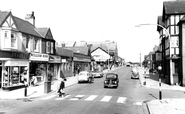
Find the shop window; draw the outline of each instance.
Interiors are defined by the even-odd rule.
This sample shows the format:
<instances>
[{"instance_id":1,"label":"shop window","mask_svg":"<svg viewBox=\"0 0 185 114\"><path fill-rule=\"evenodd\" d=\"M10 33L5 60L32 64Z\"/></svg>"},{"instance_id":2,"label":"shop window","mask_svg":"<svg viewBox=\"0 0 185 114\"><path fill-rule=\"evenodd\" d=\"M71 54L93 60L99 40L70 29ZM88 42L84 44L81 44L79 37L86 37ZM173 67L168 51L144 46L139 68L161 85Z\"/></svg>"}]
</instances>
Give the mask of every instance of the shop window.
<instances>
[{"instance_id":1,"label":"shop window","mask_svg":"<svg viewBox=\"0 0 185 114\"><path fill-rule=\"evenodd\" d=\"M28 74L27 76L28 72L24 69L27 67L23 66L6 66L4 70L3 71L3 87L10 87L14 86L23 85L24 83L25 78L27 82L28 80Z\"/></svg>"}]
</instances>

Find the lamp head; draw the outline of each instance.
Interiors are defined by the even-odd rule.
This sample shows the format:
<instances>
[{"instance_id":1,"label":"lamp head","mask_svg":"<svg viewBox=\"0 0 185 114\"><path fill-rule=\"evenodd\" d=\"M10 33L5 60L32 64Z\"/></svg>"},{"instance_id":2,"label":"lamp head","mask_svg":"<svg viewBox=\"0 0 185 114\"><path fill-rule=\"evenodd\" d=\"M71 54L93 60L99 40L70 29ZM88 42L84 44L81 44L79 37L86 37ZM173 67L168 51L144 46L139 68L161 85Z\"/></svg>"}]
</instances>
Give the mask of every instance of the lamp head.
<instances>
[{"instance_id":1,"label":"lamp head","mask_svg":"<svg viewBox=\"0 0 185 114\"><path fill-rule=\"evenodd\" d=\"M160 66L158 66L158 70L162 70L162 67Z\"/></svg>"}]
</instances>

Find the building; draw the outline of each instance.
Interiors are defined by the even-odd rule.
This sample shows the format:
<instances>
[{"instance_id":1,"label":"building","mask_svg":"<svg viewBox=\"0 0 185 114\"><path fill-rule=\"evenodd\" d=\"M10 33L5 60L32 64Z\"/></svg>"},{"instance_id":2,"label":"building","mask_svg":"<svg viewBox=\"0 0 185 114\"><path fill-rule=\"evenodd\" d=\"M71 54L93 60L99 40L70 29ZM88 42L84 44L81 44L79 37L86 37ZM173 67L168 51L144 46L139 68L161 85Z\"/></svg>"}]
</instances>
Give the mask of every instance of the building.
<instances>
[{"instance_id":1,"label":"building","mask_svg":"<svg viewBox=\"0 0 185 114\"><path fill-rule=\"evenodd\" d=\"M185 1L167 1L163 2L163 7L162 16L160 16L159 15L157 24L161 26L157 26L157 30L160 34L160 48L162 55L162 61L163 73L165 77L167 83L172 84L170 85L178 84L182 85L182 76L180 72L182 72L181 68L182 60L181 58L182 52L179 51L183 49L183 48L181 44L179 35L180 31L179 30L181 29L178 24L180 20L184 17L185 11L185 7L184 9L185 3Z\"/></svg>"},{"instance_id":2,"label":"building","mask_svg":"<svg viewBox=\"0 0 185 114\"><path fill-rule=\"evenodd\" d=\"M11 12L6 12L0 11L0 66L0 82L1 88L10 90L13 89L20 87L25 86L25 84L23 80L23 76L26 81L28 85L32 76L36 76L39 82L51 82L52 80L53 79L57 77L59 71L55 71L56 66L58 70L58 65L60 60L59 56L55 55L55 41L52 36L51 31L49 28L36 28L34 24L35 24L35 19L34 12L31 14L26 15L26 16L25 20L21 19L17 17L13 16Z\"/></svg>"}]
</instances>

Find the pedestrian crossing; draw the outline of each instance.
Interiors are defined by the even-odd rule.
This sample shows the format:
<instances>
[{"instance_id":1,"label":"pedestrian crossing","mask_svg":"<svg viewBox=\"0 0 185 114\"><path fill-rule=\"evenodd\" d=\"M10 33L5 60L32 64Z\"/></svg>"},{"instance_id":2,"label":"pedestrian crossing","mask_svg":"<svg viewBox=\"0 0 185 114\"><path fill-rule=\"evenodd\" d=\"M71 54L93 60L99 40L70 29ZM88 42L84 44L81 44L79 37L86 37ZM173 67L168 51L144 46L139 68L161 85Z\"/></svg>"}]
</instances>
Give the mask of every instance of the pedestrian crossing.
<instances>
[{"instance_id":1,"label":"pedestrian crossing","mask_svg":"<svg viewBox=\"0 0 185 114\"><path fill-rule=\"evenodd\" d=\"M57 97L57 95L49 95L51 96L47 96L43 98L40 99L43 100L54 100L58 101L62 100L77 101L81 101L79 100L84 101L93 101L108 102L113 102L121 104L125 104L127 100L127 97L110 96L94 95L66 95L63 97Z\"/></svg>"}]
</instances>

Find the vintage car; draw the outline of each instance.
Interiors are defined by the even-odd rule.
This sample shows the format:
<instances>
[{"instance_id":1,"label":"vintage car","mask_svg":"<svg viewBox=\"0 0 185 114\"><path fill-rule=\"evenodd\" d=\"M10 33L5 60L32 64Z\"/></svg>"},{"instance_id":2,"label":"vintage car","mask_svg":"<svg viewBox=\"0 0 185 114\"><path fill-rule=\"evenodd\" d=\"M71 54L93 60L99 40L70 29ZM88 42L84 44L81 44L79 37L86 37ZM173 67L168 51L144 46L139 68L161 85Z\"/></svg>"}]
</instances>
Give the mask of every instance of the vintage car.
<instances>
[{"instance_id":1,"label":"vintage car","mask_svg":"<svg viewBox=\"0 0 185 114\"><path fill-rule=\"evenodd\" d=\"M116 87L117 88L119 84L119 81L118 74L114 73L107 73L105 77L104 84L104 88L109 87Z\"/></svg>"},{"instance_id":2,"label":"vintage car","mask_svg":"<svg viewBox=\"0 0 185 114\"><path fill-rule=\"evenodd\" d=\"M137 68L135 67L133 67L131 73L131 79L139 79L139 73Z\"/></svg>"},{"instance_id":3,"label":"vintage car","mask_svg":"<svg viewBox=\"0 0 185 114\"><path fill-rule=\"evenodd\" d=\"M83 82L87 82L91 83L92 82L94 78L91 72L85 71L81 71L78 76L78 83Z\"/></svg>"},{"instance_id":4,"label":"vintage car","mask_svg":"<svg viewBox=\"0 0 185 114\"><path fill-rule=\"evenodd\" d=\"M95 70L91 72L93 73L91 74L95 77L93 78L98 78L99 76L99 78L103 77L103 71L99 70Z\"/></svg>"}]
</instances>

